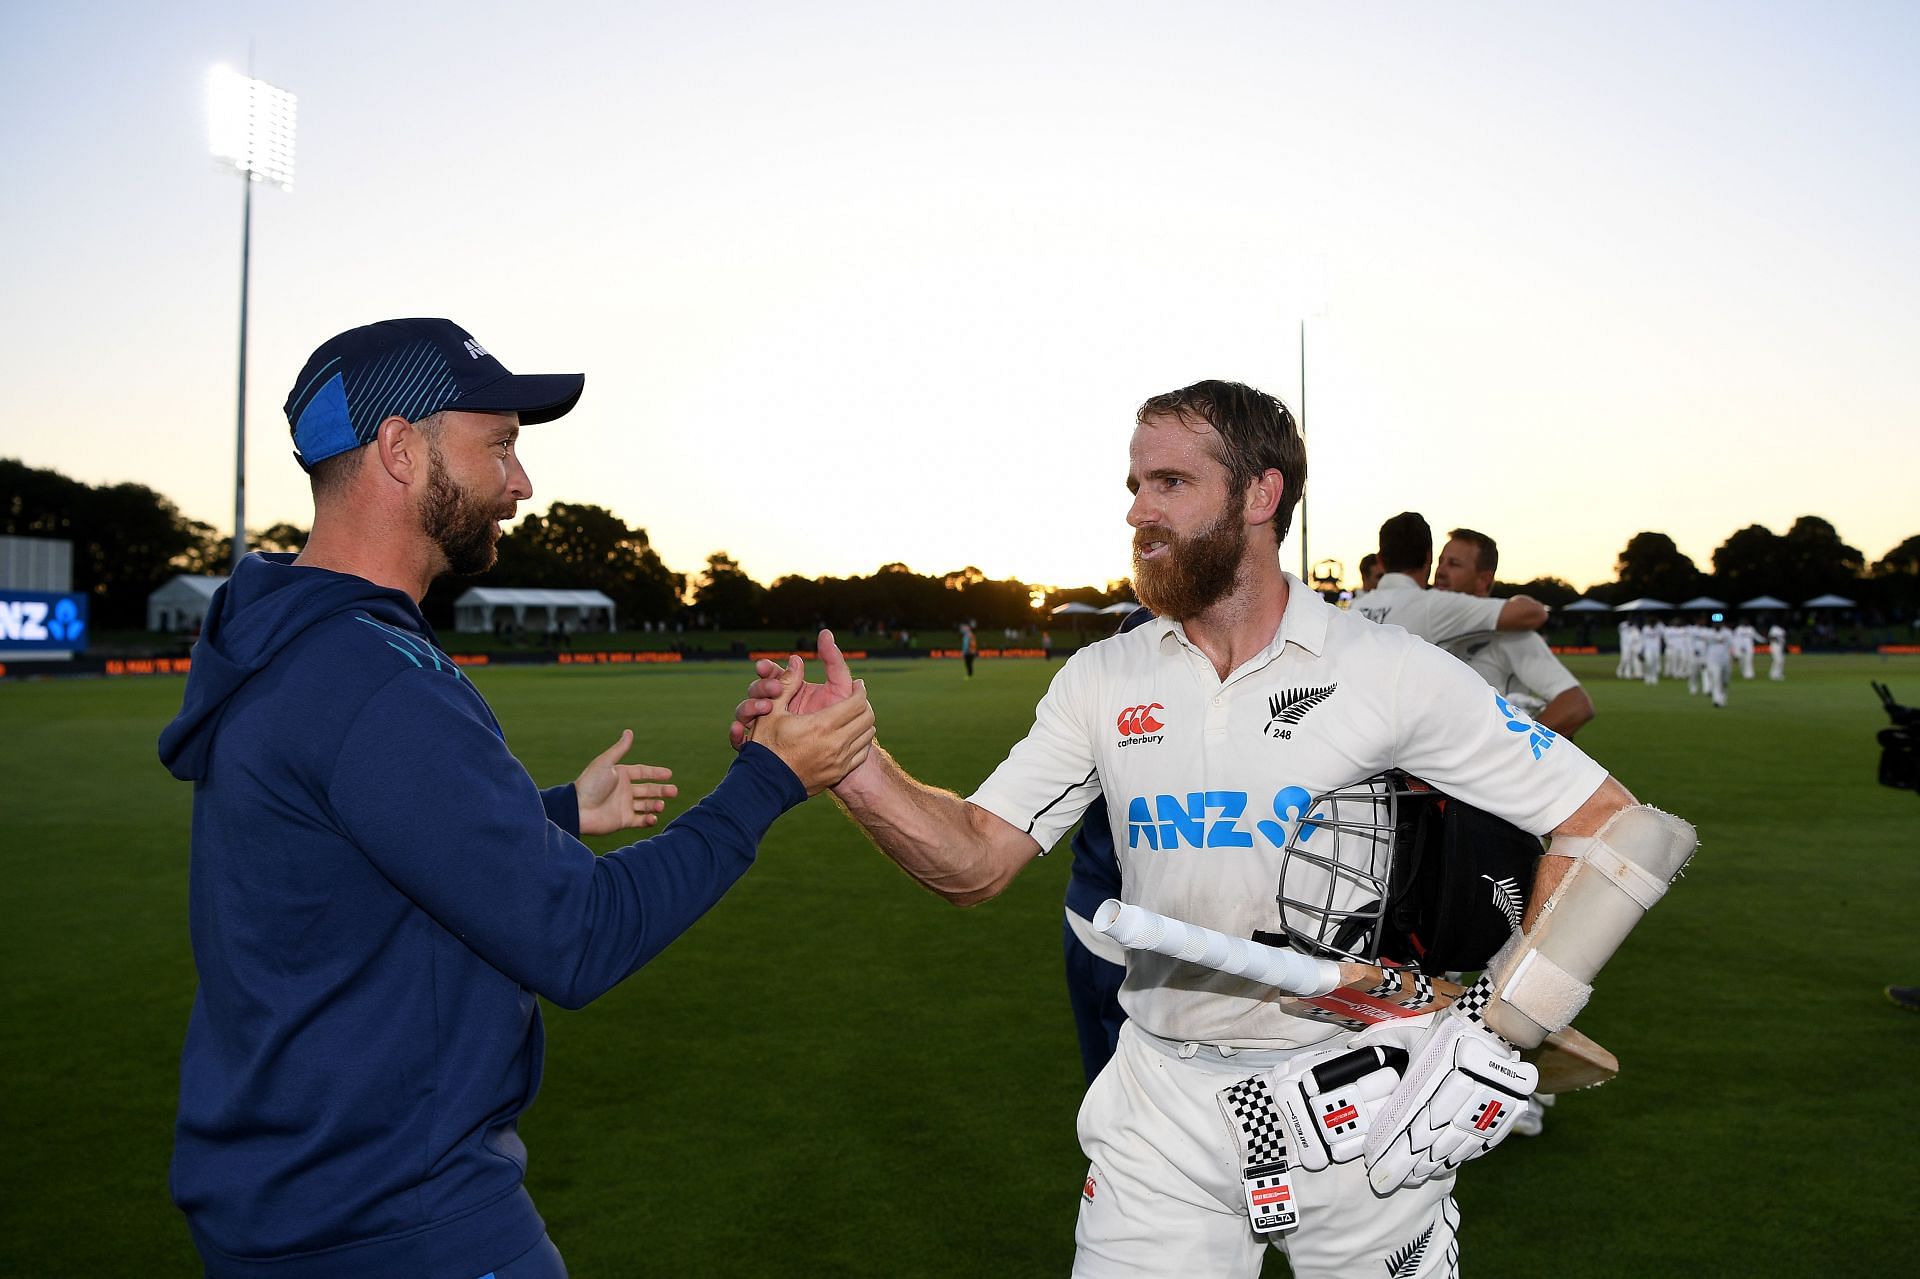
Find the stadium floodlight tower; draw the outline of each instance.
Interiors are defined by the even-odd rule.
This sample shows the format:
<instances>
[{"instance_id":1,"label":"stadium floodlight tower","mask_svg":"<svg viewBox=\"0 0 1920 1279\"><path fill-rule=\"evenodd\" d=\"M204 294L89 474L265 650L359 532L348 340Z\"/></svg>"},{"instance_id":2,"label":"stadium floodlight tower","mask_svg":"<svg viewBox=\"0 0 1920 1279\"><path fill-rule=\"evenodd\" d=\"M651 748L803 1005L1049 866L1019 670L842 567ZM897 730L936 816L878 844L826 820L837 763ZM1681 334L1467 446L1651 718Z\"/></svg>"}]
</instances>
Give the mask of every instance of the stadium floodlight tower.
<instances>
[{"instance_id":1,"label":"stadium floodlight tower","mask_svg":"<svg viewBox=\"0 0 1920 1279\"><path fill-rule=\"evenodd\" d=\"M234 531L231 560L235 569L247 550L245 524L245 463L248 311L250 251L251 190L255 182L270 181L289 192L293 186L296 97L292 93L220 65L209 74L210 144L219 166L239 173L243 179L243 219Z\"/></svg>"}]
</instances>

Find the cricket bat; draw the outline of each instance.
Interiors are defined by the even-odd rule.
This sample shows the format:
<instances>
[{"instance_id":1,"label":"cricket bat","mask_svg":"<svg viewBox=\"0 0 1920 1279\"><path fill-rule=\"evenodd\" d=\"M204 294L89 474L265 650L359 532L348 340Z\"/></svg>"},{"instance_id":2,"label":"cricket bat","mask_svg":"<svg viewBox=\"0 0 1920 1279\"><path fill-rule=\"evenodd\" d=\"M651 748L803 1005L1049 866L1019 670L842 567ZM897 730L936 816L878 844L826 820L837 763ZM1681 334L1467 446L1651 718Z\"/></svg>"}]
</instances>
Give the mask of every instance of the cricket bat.
<instances>
[{"instance_id":1,"label":"cricket bat","mask_svg":"<svg viewBox=\"0 0 1920 1279\"><path fill-rule=\"evenodd\" d=\"M1339 962L1232 936L1110 899L1095 913L1093 928L1131 949L1147 950L1274 987L1277 1001L1286 1012L1359 1029L1388 1020L1415 1016L1449 1006L1463 991L1459 984L1405 969L1360 962ZM1558 1093L1596 1086L1616 1076L1620 1067L1616 1056L1570 1026L1549 1036L1541 1045L1522 1054L1539 1069L1539 1093Z\"/></svg>"}]
</instances>

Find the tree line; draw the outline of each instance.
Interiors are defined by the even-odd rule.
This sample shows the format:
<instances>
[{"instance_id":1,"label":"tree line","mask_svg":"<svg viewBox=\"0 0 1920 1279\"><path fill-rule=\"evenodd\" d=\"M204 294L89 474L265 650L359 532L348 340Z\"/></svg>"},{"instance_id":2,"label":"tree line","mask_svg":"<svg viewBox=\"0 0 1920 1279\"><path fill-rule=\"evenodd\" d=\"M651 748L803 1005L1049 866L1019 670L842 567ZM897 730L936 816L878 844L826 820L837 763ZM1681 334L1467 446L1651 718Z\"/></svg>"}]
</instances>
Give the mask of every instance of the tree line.
<instances>
[{"instance_id":1,"label":"tree line","mask_svg":"<svg viewBox=\"0 0 1920 1279\"><path fill-rule=\"evenodd\" d=\"M697 574L678 573L664 563L645 531L600 506L555 501L543 514L530 514L502 537L497 565L484 576L437 581L422 606L431 622L449 626L455 599L472 585L599 590L613 599L623 629L658 623L732 630L772 628L803 633L819 624L887 631L952 628L964 620L992 629L1031 627L1036 610L1072 601L1100 606L1131 596L1124 579L1102 587L1038 588L1014 579L992 579L972 565L939 575L920 574L895 561L856 578L782 576L765 585L753 580L725 550L715 551ZM74 589L88 593L95 627L137 630L144 625L146 596L176 573L219 574L226 572L231 544L224 532L186 516L165 496L135 482L96 486L0 457L0 533L70 540L74 549ZM1664 532L1636 532L1616 559L1614 581L1591 586L1585 594L1611 604L1645 596L1676 604L1703 593L1737 603L1767 593L1793 604L1833 591L1884 617L1903 620L1920 612L1920 534L1909 537L1872 564L1821 517L1805 515L1781 535L1757 524L1739 529L1713 552L1710 571L1699 568ZM1500 584L1498 593L1523 592L1560 607L1582 594L1562 578ZM285 523L248 533L253 550L298 551L307 530Z\"/></svg>"},{"instance_id":2,"label":"tree line","mask_svg":"<svg viewBox=\"0 0 1920 1279\"><path fill-rule=\"evenodd\" d=\"M456 598L472 586L599 590L613 599L622 628L665 624L724 629L792 628L799 633L822 623L878 630L953 628L962 620L993 628L1031 626L1037 594L1045 607L1072 600L1100 605L1129 596L1125 583L1037 592L1022 581L992 579L973 566L937 576L920 575L897 561L861 578L782 576L766 586L752 579L725 550L715 551L698 574L677 573L665 564L646 532L600 506L555 501L544 514L530 514L501 538L497 564L483 576L437 580L421 607L435 626L450 626ZM141 629L148 595L176 574L221 575L229 566L232 540L225 532L187 516L167 497L136 482L95 486L9 458L0 458L0 534L69 540L73 547L73 589L88 594L95 628ZM296 552L305 545L307 529L283 523L247 533L252 550Z\"/></svg>"},{"instance_id":3,"label":"tree line","mask_svg":"<svg viewBox=\"0 0 1920 1279\"><path fill-rule=\"evenodd\" d=\"M1844 542L1830 522L1818 516L1802 515L1781 535L1758 523L1736 530L1712 553L1710 570L1701 568L1664 533L1644 530L1632 536L1616 558L1614 580L1590 586L1585 595L1611 605L1649 597L1674 605L1704 595L1722 599L1736 608L1744 600L1769 594L1795 606L1822 594L1837 594L1855 601L1863 610L1892 620L1907 620L1920 611L1920 534L1910 536L1871 564L1860 550ZM1557 608L1580 596L1570 584L1555 577L1521 584L1502 584L1495 593L1528 593Z\"/></svg>"},{"instance_id":4,"label":"tree line","mask_svg":"<svg viewBox=\"0 0 1920 1279\"><path fill-rule=\"evenodd\" d=\"M918 575L902 563L887 563L864 578L781 576L766 586L752 579L724 549L712 553L697 574L676 573L662 561L644 528L633 527L602 506L556 502L543 514L530 514L501 538L498 563L481 577L437 580L422 607L437 626L451 619L454 599L474 585L599 590L613 599L622 628L668 623L703 629L792 629L799 633L826 624L889 632L932 627L951 629L966 620L987 627L1025 627L1033 622L1033 589L1016 580L992 580L974 566L938 576ZM1124 584L1116 583L1106 594L1087 588L1059 595L1106 600L1124 595Z\"/></svg>"}]
</instances>

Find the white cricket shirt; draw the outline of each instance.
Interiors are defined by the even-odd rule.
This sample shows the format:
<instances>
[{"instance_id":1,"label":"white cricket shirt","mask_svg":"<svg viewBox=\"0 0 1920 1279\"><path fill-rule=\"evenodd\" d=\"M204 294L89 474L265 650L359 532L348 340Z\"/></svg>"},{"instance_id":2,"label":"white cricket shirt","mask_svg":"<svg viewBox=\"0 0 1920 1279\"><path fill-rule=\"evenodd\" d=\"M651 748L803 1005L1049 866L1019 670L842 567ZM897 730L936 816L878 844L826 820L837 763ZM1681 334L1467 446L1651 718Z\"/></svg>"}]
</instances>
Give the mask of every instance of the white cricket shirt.
<instances>
[{"instance_id":1,"label":"white cricket shirt","mask_svg":"<svg viewBox=\"0 0 1920 1279\"><path fill-rule=\"evenodd\" d=\"M1404 573L1385 573L1375 590L1353 601L1352 610L1375 622L1400 626L1432 644L1444 645L1465 635L1496 630L1505 599L1483 598L1456 592L1425 589Z\"/></svg>"},{"instance_id":2,"label":"white cricket shirt","mask_svg":"<svg viewBox=\"0 0 1920 1279\"><path fill-rule=\"evenodd\" d=\"M1580 684L1577 678L1560 662L1544 639L1535 632L1505 632L1491 635L1470 636L1445 646L1447 651L1465 663L1493 689L1503 694L1524 693L1534 695L1543 705Z\"/></svg>"},{"instance_id":3,"label":"white cricket shirt","mask_svg":"<svg viewBox=\"0 0 1920 1279\"><path fill-rule=\"evenodd\" d=\"M1162 619L1078 650L1038 705L1034 727L970 799L1050 849L1098 794L1105 793L1127 901L1240 937L1285 926L1275 899L1282 847L1316 797L1397 767L1539 835L1568 818L1602 783L1607 773L1573 745L1521 716L1459 661L1402 630L1334 609L1288 574L1289 600L1281 625L1269 645L1222 681L1177 623ZM1310 1045L1339 1033L1337 1026L1284 1014L1265 986L1138 951L1130 956L1121 1003L1144 1030L1172 1040L1266 1047Z\"/></svg>"}]
</instances>

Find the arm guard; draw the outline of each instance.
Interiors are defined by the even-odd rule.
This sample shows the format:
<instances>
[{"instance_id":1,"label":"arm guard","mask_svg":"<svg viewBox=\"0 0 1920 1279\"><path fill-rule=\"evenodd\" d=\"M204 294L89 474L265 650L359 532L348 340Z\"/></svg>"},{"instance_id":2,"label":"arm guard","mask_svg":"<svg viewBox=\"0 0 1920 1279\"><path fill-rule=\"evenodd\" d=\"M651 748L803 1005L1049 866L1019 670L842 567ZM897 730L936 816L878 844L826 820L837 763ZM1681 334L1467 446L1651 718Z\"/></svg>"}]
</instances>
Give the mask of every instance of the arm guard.
<instances>
[{"instance_id":1,"label":"arm guard","mask_svg":"<svg viewBox=\"0 0 1920 1279\"><path fill-rule=\"evenodd\" d=\"M1529 1049L1572 1022L1592 993L1591 983L1644 913L1656 903L1689 860L1698 842L1695 828L1683 820L1645 805L1633 805L1614 814L1593 837L1555 837L1550 852L1576 861L1525 933L1516 932L1491 960L1485 973L1492 985L1492 1000L1481 1013L1489 1027L1514 1044Z\"/></svg>"}]
</instances>

